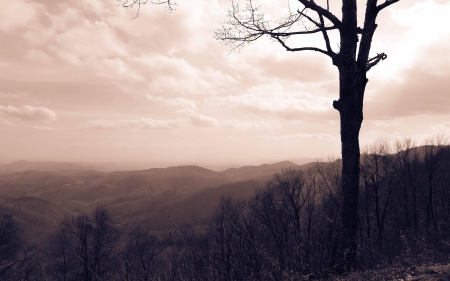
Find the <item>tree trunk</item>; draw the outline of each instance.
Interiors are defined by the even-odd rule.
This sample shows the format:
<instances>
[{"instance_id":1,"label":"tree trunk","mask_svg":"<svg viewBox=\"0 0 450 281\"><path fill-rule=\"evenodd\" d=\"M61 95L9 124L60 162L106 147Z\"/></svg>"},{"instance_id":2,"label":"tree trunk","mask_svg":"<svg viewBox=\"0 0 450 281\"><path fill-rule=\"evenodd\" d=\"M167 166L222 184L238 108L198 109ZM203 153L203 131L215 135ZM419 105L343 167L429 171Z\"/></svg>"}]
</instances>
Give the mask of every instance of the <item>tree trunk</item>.
<instances>
[{"instance_id":1,"label":"tree trunk","mask_svg":"<svg viewBox=\"0 0 450 281\"><path fill-rule=\"evenodd\" d=\"M337 273L341 273L346 272L354 268L356 259L357 239L359 192L360 159L359 134L362 122L362 100L367 80L365 77L365 72L359 74L356 69L356 65L353 58L346 63L339 65L340 81L340 97L339 101L335 101L333 105L340 113L341 128L342 164L341 193L343 198L341 215L342 223L337 255L337 264L333 265Z\"/></svg>"},{"instance_id":2,"label":"tree trunk","mask_svg":"<svg viewBox=\"0 0 450 281\"><path fill-rule=\"evenodd\" d=\"M342 208L341 218L342 222L335 269L338 273L347 272L355 267L357 243L357 238L359 195L360 157L359 134L363 118L362 114L363 100L365 88L367 82L365 69L358 71L357 64L355 60L357 37L356 29L352 32L344 32L346 38L341 38L341 42L347 42L347 44L343 44L341 50L346 47L347 51L340 54L347 54L339 59L337 63L340 76L340 99L333 103L334 108L338 110L340 114L340 127L342 154L342 176L341 180ZM348 35L353 33L353 37Z\"/></svg>"},{"instance_id":3,"label":"tree trunk","mask_svg":"<svg viewBox=\"0 0 450 281\"><path fill-rule=\"evenodd\" d=\"M359 142L359 134L360 124L355 117L348 114L341 114L341 131L342 153L342 171L341 190L343 194L342 223L342 236L340 248L340 254L344 257L339 259L345 263L339 267L344 266L343 270L348 271L354 265L356 257L356 239L358 220L359 178L360 167L359 164L360 157ZM347 113L344 109L342 112Z\"/></svg>"},{"instance_id":4,"label":"tree trunk","mask_svg":"<svg viewBox=\"0 0 450 281\"><path fill-rule=\"evenodd\" d=\"M341 216L342 222L342 227L340 232L337 256L337 263L334 269L339 273L347 272L355 267L356 261L359 197L360 154L359 141L359 134L363 118L363 103L365 88L368 81L366 76L368 59L374 33L377 26L375 22L378 11L375 1L368 1L366 10L364 28L360 29L357 25L357 2L353 0L344 0L342 11L342 25L340 35L341 48L339 54L333 62L338 67L340 83L340 99L333 102L333 107L340 112L340 122L342 153L342 167L341 190L343 199ZM358 40L360 45L357 53ZM358 37L358 33L362 34L360 39Z\"/></svg>"}]
</instances>

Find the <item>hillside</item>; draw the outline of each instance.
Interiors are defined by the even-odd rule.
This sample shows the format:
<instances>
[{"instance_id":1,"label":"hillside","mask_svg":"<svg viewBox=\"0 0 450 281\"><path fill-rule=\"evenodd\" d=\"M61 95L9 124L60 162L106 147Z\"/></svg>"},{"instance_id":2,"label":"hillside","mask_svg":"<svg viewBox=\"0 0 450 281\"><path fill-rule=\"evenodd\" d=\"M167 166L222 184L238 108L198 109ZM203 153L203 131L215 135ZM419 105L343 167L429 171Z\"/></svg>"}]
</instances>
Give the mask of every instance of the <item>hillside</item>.
<instances>
[{"instance_id":1,"label":"hillside","mask_svg":"<svg viewBox=\"0 0 450 281\"><path fill-rule=\"evenodd\" d=\"M230 168L220 173L225 175L234 181L244 181L252 179L267 180L275 173L281 171L282 169L286 169L291 168L297 169L301 166L289 161L285 161L272 164L264 164L257 166L246 166L238 168Z\"/></svg>"},{"instance_id":2,"label":"hillside","mask_svg":"<svg viewBox=\"0 0 450 281\"><path fill-rule=\"evenodd\" d=\"M205 218L211 215L214 209L224 195L242 199L252 196L256 187L262 187L273 174L289 167L296 168L302 167L288 161L271 164L234 168L219 172L193 165L130 171L105 172L97 170L85 170L73 165L73 169L67 169L70 165L62 165L60 170L56 163L19 161L1 166L21 170L16 172L0 174L0 195L1 213L11 213L23 227L26 235L36 241L35 233L41 233L44 237L55 228L58 222L66 214L88 213L100 204L106 206L114 216L119 225L126 226L142 222L152 224L152 228L162 230L175 227L166 216L170 216L179 223L184 223L196 218Z\"/></svg>"},{"instance_id":3,"label":"hillside","mask_svg":"<svg viewBox=\"0 0 450 281\"><path fill-rule=\"evenodd\" d=\"M16 172L27 171L31 170L36 171L43 171L52 172L64 170L83 170L90 171L88 170L100 171L104 171L108 170L105 167L92 165L83 164L67 162L45 161L29 161L21 160L19 161L15 161L8 164L0 164L0 174L4 174Z\"/></svg>"}]
</instances>

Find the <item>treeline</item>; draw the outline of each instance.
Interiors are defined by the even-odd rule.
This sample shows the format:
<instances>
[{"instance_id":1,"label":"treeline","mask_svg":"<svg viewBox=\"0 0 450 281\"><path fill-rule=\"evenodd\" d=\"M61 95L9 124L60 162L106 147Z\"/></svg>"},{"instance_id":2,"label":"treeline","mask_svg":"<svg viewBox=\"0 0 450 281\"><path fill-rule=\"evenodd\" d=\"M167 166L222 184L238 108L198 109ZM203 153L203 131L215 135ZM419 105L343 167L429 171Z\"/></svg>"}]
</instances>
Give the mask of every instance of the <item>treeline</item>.
<instances>
[{"instance_id":1,"label":"treeline","mask_svg":"<svg viewBox=\"0 0 450 281\"><path fill-rule=\"evenodd\" d=\"M257 190L252 198L244 201L224 197L210 219L188 225L178 225L174 222L175 231L157 235L139 226L132 229L120 229L105 208L100 206L90 214L64 218L51 240L51 246L46 253L37 253L20 241L20 232L10 216L4 216L0 226L0 280L230 280L299 280L325 277L332 273L338 249L340 227L342 196L339 190L341 167L340 159L314 163L306 170L288 169L274 175L264 188ZM381 266L422 264L432 262L448 262L450 255L450 148L440 136L428 140L420 148L410 139L391 144L383 138L362 150L361 164L357 271Z\"/></svg>"}]
</instances>

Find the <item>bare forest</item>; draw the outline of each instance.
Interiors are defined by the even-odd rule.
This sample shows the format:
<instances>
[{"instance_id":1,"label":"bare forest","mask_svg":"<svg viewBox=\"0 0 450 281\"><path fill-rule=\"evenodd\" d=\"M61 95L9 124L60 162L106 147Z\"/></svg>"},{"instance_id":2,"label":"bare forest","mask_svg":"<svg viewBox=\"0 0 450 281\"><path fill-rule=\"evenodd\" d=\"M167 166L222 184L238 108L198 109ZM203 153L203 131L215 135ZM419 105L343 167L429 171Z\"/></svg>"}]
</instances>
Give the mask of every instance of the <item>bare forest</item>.
<instances>
[{"instance_id":1,"label":"bare forest","mask_svg":"<svg viewBox=\"0 0 450 281\"><path fill-rule=\"evenodd\" d=\"M156 231L148 219L126 227L120 224L107 205L100 204L91 213L67 214L57 222L49 235L38 236L38 243L27 243L23 234L25 230L10 214L4 214L0 225L1 261L0 270L1 280L300 280L330 278L334 276L333 265L338 254L337 240L339 236L342 195L340 191L341 159L328 159L277 172L250 196L238 199L223 195L215 209L202 219L192 219L188 222L181 222L162 212L161 216L172 226L165 231ZM357 272L363 272L383 268L414 268L419 265L447 263L450 251L450 149L442 137L438 136L417 147L412 139L392 143L382 138L363 149L360 168L359 191L360 198L357 239Z\"/></svg>"}]
</instances>

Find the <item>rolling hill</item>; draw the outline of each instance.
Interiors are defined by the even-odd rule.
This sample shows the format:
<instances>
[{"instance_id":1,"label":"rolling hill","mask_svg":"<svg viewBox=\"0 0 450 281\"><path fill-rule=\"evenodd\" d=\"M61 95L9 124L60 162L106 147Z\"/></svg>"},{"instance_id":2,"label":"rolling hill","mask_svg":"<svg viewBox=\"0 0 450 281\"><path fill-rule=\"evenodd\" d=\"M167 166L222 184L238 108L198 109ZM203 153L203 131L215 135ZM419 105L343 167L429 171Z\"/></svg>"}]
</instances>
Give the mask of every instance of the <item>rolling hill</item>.
<instances>
[{"instance_id":1,"label":"rolling hill","mask_svg":"<svg viewBox=\"0 0 450 281\"><path fill-rule=\"evenodd\" d=\"M12 214L23 227L26 236L35 242L39 240L35 233L46 236L57 227L57 223L67 214L90 213L97 205L102 204L111 211L118 225L124 228L137 223L149 224L154 229L163 231L175 227L168 217L179 223L190 222L193 218L203 219L211 215L223 196L229 196L241 199L247 198L254 194L255 188L262 187L273 174L289 167L298 168L302 167L288 161L270 164L232 168L219 172L193 165L130 171L105 172L100 170L90 170L76 164L66 163L58 166L57 162L53 163L46 162L40 164L36 162L20 161L1 165L0 184L0 212ZM9 169L16 171L10 173L4 172Z\"/></svg>"}]
</instances>

